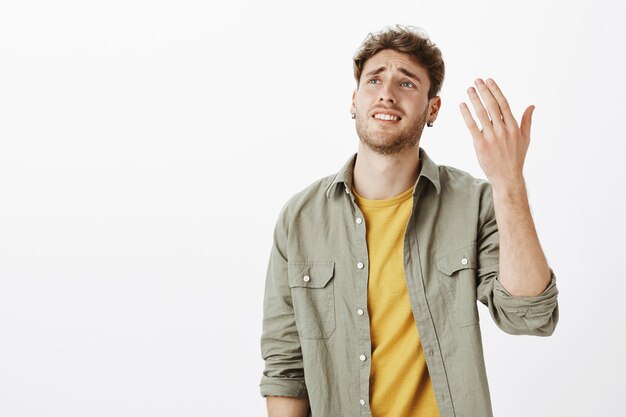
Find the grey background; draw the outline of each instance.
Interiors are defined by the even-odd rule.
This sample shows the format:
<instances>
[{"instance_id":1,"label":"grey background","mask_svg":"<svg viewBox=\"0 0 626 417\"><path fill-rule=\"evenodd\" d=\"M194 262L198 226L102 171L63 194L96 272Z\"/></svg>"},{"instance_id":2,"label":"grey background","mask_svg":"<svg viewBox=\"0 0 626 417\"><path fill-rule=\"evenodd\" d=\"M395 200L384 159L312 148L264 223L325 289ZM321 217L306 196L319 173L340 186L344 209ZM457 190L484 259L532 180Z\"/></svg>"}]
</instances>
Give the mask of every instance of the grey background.
<instances>
[{"instance_id":1,"label":"grey background","mask_svg":"<svg viewBox=\"0 0 626 417\"><path fill-rule=\"evenodd\" d=\"M625 182L623 177L625 89L623 4L616 1L523 2L325 1L307 3L235 1L227 5L201 1L153 2L135 0L98 2L4 2L0 7L0 415L8 417L37 416L262 416L266 409L258 387L263 366L259 346L264 281L274 222L286 199L318 178L336 172L359 143L348 111L354 81L350 58L367 33L395 23L422 26L442 49L447 67L440 116L432 129L425 129L420 144L438 164L452 165L484 178L458 107L476 77L494 77L508 98L518 121L526 105L536 104L525 174L539 238L559 284L561 319L554 335L548 338L509 336L495 327L484 306L479 306L485 353L495 416L623 415L624 335Z\"/></svg>"}]
</instances>

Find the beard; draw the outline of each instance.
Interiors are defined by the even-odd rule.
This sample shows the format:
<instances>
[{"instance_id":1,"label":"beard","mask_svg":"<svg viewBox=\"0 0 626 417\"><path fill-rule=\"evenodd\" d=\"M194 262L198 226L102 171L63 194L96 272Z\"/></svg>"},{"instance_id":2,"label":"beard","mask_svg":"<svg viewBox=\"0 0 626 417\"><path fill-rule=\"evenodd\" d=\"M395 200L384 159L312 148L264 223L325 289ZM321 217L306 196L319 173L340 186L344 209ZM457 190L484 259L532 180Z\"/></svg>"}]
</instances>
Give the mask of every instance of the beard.
<instances>
[{"instance_id":1,"label":"beard","mask_svg":"<svg viewBox=\"0 0 626 417\"><path fill-rule=\"evenodd\" d=\"M356 120L356 127L357 133L362 143L376 153L388 156L397 154L410 149L416 148L419 142L426 120L428 112L428 106L426 106L424 112L410 124L406 126L400 131L393 132L383 128L377 129L370 127L368 130L368 122L373 123L377 122L370 122L367 115L363 116L359 115ZM401 120L406 121L406 119Z\"/></svg>"}]
</instances>

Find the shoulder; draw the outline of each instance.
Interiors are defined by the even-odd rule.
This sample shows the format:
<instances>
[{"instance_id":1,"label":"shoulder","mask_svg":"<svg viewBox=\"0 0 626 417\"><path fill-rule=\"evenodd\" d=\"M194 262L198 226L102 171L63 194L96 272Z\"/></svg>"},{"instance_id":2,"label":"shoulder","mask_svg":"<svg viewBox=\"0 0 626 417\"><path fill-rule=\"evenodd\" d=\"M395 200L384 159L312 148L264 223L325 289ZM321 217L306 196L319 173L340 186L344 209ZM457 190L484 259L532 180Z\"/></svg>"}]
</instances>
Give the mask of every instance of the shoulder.
<instances>
[{"instance_id":1,"label":"shoulder","mask_svg":"<svg viewBox=\"0 0 626 417\"><path fill-rule=\"evenodd\" d=\"M482 195L491 193L491 184L486 179L478 178L467 172L456 167L445 165L439 165L440 184L443 191L457 193L470 193Z\"/></svg>"},{"instance_id":2,"label":"shoulder","mask_svg":"<svg viewBox=\"0 0 626 417\"><path fill-rule=\"evenodd\" d=\"M465 185L466 186L484 186L484 184L488 184L487 180L480 178L474 176L468 172L460 169L456 167L445 165L439 165L439 170L440 178L441 182L451 186Z\"/></svg>"},{"instance_id":3,"label":"shoulder","mask_svg":"<svg viewBox=\"0 0 626 417\"><path fill-rule=\"evenodd\" d=\"M325 193L336 177L336 174L331 174L323 177L310 184L296 192L284 202L278 217L278 222L285 233L289 228L290 224L295 220L305 215L313 214L311 215L319 214L325 209L328 204L328 200Z\"/></svg>"},{"instance_id":4,"label":"shoulder","mask_svg":"<svg viewBox=\"0 0 626 417\"><path fill-rule=\"evenodd\" d=\"M283 208L293 211L297 211L306 207L317 206L324 203L326 198L326 191L333 181L336 175L332 174L321 178L296 192L286 201Z\"/></svg>"},{"instance_id":5,"label":"shoulder","mask_svg":"<svg viewBox=\"0 0 626 417\"><path fill-rule=\"evenodd\" d=\"M455 167L444 165L439 165L440 182L442 198L447 204L459 207L466 207L469 205L477 204L478 216L483 220L494 216L493 201L493 190L491 185L486 179L478 178L465 171Z\"/></svg>"}]
</instances>

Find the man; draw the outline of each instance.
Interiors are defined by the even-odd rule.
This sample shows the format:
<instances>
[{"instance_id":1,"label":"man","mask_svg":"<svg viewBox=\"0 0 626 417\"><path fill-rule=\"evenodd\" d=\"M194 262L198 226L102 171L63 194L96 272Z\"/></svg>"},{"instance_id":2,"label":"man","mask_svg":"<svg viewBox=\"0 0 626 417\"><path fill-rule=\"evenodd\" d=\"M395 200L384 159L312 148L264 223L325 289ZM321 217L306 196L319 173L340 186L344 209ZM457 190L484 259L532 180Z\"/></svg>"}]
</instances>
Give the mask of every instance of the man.
<instances>
[{"instance_id":1,"label":"man","mask_svg":"<svg viewBox=\"0 0 626 417\"><path fill-rule=\"evenodd\" d=\"M322 178L289 199L282 209L275 228L266 279L261 347L266 366L261 381L261 394L267 397L268 416L312 417L491 416L492 411L482 349L477 300L486 306L497 326L509 334L551 336L558 321L557 289L554 275L543 254L531 216L522 171L529 142L533 105L525 109L519 127L495 81L480 79L467 91L482 129L477 124L464 102L459 109L471 134L481 168L487 176L487 182L453 167L436 165L418 144L425 124L432 127L441 105L439 93L444 77L444 64L439 49L425 36L410 28L399 26L368 35L353 60L356 83L351 109L360 141L358 150L337 174Z\"/></svg>"}]
</instances>

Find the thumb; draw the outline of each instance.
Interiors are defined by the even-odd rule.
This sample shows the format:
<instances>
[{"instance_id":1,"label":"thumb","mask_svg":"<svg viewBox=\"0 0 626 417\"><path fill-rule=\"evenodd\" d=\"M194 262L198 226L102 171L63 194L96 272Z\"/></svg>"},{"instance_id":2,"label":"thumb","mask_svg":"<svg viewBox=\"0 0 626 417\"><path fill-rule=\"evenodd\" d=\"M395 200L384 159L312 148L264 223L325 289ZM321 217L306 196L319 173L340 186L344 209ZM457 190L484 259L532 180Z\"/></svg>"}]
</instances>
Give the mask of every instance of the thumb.
<instances>
[{"instance_id":1,"label":"thumb","mask_svg":"<svg viewBox=\"0 0 626 417\"><path fill-rule=\"evenodd\" d=\"M536 106L532 105L525 110L521 120L520 127L521 133L523 137L529 140L530 138L531 124L531 120L535 107Z\"/></svg>"}]
</instances>

